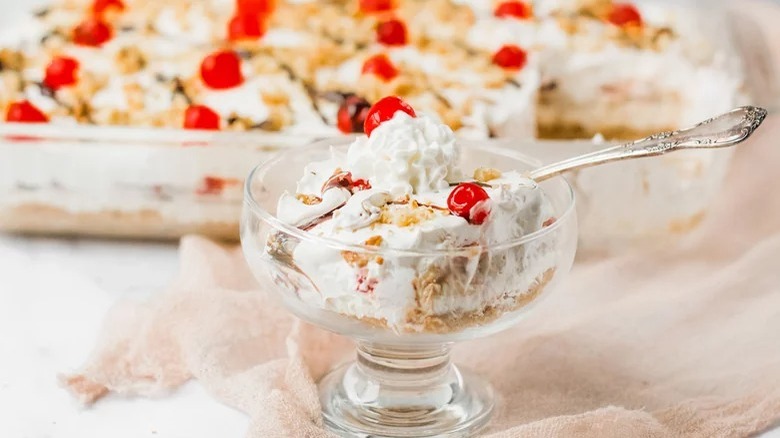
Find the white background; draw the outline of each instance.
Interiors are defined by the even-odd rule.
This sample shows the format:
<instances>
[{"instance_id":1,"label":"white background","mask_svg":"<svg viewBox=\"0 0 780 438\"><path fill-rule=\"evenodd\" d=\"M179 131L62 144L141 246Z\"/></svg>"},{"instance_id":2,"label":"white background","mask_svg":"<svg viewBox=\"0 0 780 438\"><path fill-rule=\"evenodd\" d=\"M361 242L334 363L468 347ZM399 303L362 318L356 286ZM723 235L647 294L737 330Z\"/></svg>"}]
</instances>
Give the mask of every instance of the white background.
<instances>
[{"instance_id":1,"label":"white background","mask_svg":"<svg viewBox=\"0 0 780 438\"><path fill-rule=\"evenodd\" d=\"M58 386L57 374L74 369L87 357L107 309L121 295L141 297L161 290L177 270L176 245L109 242L60 239L32 239L0 235L0 438L91 438L95 437L130 438L153 437L157 438L244 437L247 421L243 415L214 401L196 383L189 384L169 398L128 400L111 396L89 409L82 409L67 392Z\"/></svg>"}]
</instances>

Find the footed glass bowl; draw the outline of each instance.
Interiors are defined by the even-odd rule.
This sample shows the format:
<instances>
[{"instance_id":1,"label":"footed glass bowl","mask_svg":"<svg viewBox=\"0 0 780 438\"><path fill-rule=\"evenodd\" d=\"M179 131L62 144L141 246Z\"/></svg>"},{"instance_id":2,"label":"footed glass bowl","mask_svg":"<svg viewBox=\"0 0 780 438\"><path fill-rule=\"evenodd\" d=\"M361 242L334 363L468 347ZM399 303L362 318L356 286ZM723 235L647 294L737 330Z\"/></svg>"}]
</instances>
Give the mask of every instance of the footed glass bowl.
<instances>
[{"instance_id":1,"label":"footed glass bowl","mask_svg":"<svg viewBox=\"0 0 780 438\"><path fill-rule=\"evenodd\" d=\"M448 250L406 250L364 245L347 244L288 225L275 217L277 201L284 191L293 192L306 164L330 158L331 148L345 150L351 141L350 137L323 141L279 155L254 169L247 180L240 235L246 259L259 281L271 288L293 314L311 323L357 341L357 360L334 370L319 381L320 400L326 425L341 436L406 437L441 437L470 436L487 424L494 406L493 392L489 384L475 375L458 369L450 360L450 349L453 342L487 336L513 326L540 298L552 291L570 270L576 250L577 228L572 189L562 177L555 178L540 184L554 209L554 219L541 229L516 239L489 246L474 245ZM537 162L515 151L460 140L460 164L467 175L476 167L491 167L503 171L532 169ZM390 296L374 296L376 281L393 281ZM381 267L384 276L378 280L367 275L370 266Z\"/></svg>"}]
</instances>

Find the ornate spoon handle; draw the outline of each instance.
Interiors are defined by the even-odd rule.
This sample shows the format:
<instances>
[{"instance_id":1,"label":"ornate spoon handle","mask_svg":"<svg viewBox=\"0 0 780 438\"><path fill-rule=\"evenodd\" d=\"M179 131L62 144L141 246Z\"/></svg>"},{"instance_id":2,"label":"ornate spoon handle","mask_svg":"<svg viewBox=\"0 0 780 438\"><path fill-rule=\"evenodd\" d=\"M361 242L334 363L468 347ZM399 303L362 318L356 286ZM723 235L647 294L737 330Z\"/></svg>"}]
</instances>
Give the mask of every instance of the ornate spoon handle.
<instances>
[{"instance_id":1,"label":"ornate spoon handle","mask_svg":"<svg viewBox=\"0 0 780 438\"><path fill-rule=\"evenodd\" d=\"M700 123L693 127L676 131L663 132L633 142L607 148L602 150L571 158L544 166L530 172L527 176L537 181L541 181L571 170L593 166L615 161L660 155L677 150L686 149L718 148L732 146L740 143L750 137L763 121L767 114L767 110L757 107L747 106L734 109L726 113Z\"/></svg>"}]
</instances>

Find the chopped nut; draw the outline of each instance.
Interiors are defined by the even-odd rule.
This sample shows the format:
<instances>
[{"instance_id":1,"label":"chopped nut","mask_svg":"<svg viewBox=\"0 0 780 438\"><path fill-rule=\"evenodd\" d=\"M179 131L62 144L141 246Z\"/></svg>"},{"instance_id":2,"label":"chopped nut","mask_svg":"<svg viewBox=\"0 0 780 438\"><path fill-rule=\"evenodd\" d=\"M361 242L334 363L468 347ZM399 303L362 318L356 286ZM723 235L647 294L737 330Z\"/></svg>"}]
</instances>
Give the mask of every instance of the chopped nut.
<instances>
[{"instance_id":1,"label":"chopped nut","mask_svg":"<svg viewBox=\"0 0 780 438\"><path fill-rule=\"evenodd\" d=\"M162 127L169 126L180 126L184 117L185 107L179 106L175 106L166 111L163 111L150 117L141 117L138 123L148 126Z\"/></svg>"},{"instance_id":2,"label":"chopped nut","mask_svg":"<svg viewBox=\"0 0 780 438\"><path fill-rule=\"evenodd\" d=\"M407 227L431 219L437 215L436 209L432 207L419 205L416 201L412 200L409 205L399 206L393 206L391 205L383 207L378 222L384 224L392 224L401 227Z\"/></svg>"},{"instance_id":3,"label":"chopped nut","mask_svg":"<svg viewBox=\"0 0 780 438\"><path fill-rule=\"evenodd\" d=\"M323 201L322 200L321 198L316 196L304 194L296 194L296 199L307 205L313 205L318 204Z\"/></svg>"},{"instance_id":4,"label":"chopped nut","mask_svg":"<svg viewBox=\"0 0 780 438\"><path fill-rule=\"evenodd\" d=\"M174 104L185 106L192 104L192 97L197 95L200 84L200 79L194 76L184 80L178 77L174 77L171 81L170 85L170 89L173 94L172 99Z\"/></svg>"},{"instance_id":5,"label":"chopped nut","mask_svg":"<svg viewBox=\"0 0 780 438\"><path fill-rule=\"evenodd\" d=\"M44 34L41 38L41 45L46 49L53 51L58 51L63 48L66 44L68 40L68 35L70 35L70 30L63 27L57 27Z\"/></svg>"},{"instance_id":6,"label":"chopped nut","mask_svg":"<svg viewBox=\"0 0 780 438\"><path fill-rule=\"evenodd\" d=\"M576 34L579 28L576 17L561 15L556 17L559 27L566 33L570 35Z\"/></svg>"},{"instance_id":7,"label":"chopped nut","mask_svg":"<svg viewBox=\"0 0 780 438\"><path fill-rule=\"evenodd\" d=\"M364 254L360 254L352 251L342 251L341 254L343 259L351 266L359 268L362 268L366 266L370 260L368 256Z\"/></svg>"},{"instance_id":8,"label":"chopped nut","mask_svg":"<svg viewBox=\"0 0 780 438\"><path fill-rule=\"evenodd\" d=\"M98 74L86 71L82 71L79 75L79 80L75 87L74 92L76 96L86 99L90 99L95 93L106 85L109 79L104 75L98 75Z\"/></svg>"},{"instance_id":9,"label":"chopped nut","mask_svg":"<svg viewBox=\"0 0 780 438\"><path fill-rule=\"evenodd\" d=\"M78 100L72 108L72 116L80 123L88 123L92 122L91 117L91 113L92 109L88 102L82 100Z\"/></svg>"},{"instance_id":10,"label":"chopped nut","mask_svg":"<svg viewBox=\"0 0 780 438\"><path fill-rule=\"evenodd\" d=\"M124 47L119 50L116 55L116 61L119 71L124 74L128 74L137 72L144 68L146 64L146 60L144 55L138 47L134 46L127 46L129 47Z\"/></svg>"},{"instance_id":11,"label":"chopped nut","mask_svg":"<svg viewBox=\"0 0 780 438\"><path fill-rule=\"evenodd\" d=\"M270 55L266 53L256 54L250 61L253 71L259 74L268 74L277 73L281 71L278 62Z\"/></svg>"},{"instance_id":12,"label":"chopped nut","mask_svg":"<svg viewBox=\"0 0 780 438\"><path fill-rule=\"evenodd\" d=\"M4 49L0 49L0 70L8 69L11 70L20 70L24 68L24 57L22 52L13 50L6 48L2 48Z\"/></svg>"},{"instance_id":13,"label":"chopped nut","mask_svg":"<svg viewBox=\"0 0 780 438\"><path fill-rule=\"evenodd\" d=\"M597 17L602 17L607 15L612 7L613 3L612 0L578 0L578 5L580 13L587 14Z\"/></svg>"},{"instance_id":14,"label":"chopped nut","mask_svg":"<svg viewBox=\"0 0 780 438\"><path fill-rule=\"evenodd\" d=\"M262 100L265 104L271 106L282 105L288 105L289 101L289 96L282 91L278 89L273 91L269 91L261 92L261 96Z\"/></svg>"},{"instance_id":15,"label":"chopped nut","mask_svg":"<svg viewBox=\"0 0 780 438\"><path fill-rule=\"evenodd\" d=\"M365 245L372 246L379 246L383 243L383 239L381 235L376 235L371 237L365 241Z\"/></svg>"},{"instance_id":16,"label":"chopped nut","mask_svg":"<svg viewBox=\"0 0 780 438\"><path fill-rule=\"evenodd\" d=\"M669 46L675 35L672 29L668 28L661 28L654 31L652 36L650 46L655 50L662 50Z\"/></svg>"},{"instance_id":17,"label":"chopped nut","mask_svg":"<svg viewBox=\"0 0 780 438\"><path fill-rule=\"evenodd\" d=\"M130 115L128 112L115 109L94 109L91 115L94 122L99 124L118 125L126 125L130 123Z\"/></svg>"},{"instance_id":18,"label":"chopped nut","mask_svg":"<svg viewBox=\"0 0 780 438\"><path fill-rule=\"evenodd\" d=\"M130 83L123 87L124 91L127 101L128 107L132 110L143 111L144 107L145 94L143 89L140 84L136 83Z\"/></svg>"},{"instance_id":19,"label":"chopped nut","mask_svg":"<svg viewBox=\"0 0 780 438\"><path fill-rule=\"evenodd\" d=\"M237 116L236 114L231 114L227 119L228 129L236 131L245 131L250 129L254 126L254 122L250 118ZM276 126L271 126L269 123L269 130L278 130L281 128Z\"/></svg>"},{"instance_id":20,"label":"chopped nut","mask_svg":"<svg viewBox=\"0 0 780 438\"><path fill-rule=\"evenodd\" d=\"M268 119L260 124L258 127L263 130L275 132L281 130L292 123L292 114L289 108L285 107L275 106L270 108L270 113ZM245 129L256 127L249 119L243 118L248 122Z\"/></svg>"},{"instance_id":21,"label":"chopped nut","mask_svg":"<svg viewBox=\"0 0 780 438\"><path fill-rule=\"evenodd\" d=\"M20 73L13 71L2 71L0 74L0 83L2 84L4 92L19 92L23 90L23 82Z\"/></svg>"},{"instance_id":22,"label":"chopped nut","mask_svg":"<svg viewBox=\"0 0 780 438\"><path fill-rule=\"evenodd\" d=\"M488 182L492 180L500 178L503 175L500 171L494 168L489 168L482 167L475 169L473 177L476 181L483 182Z\"/></svg>"}]
</instances>

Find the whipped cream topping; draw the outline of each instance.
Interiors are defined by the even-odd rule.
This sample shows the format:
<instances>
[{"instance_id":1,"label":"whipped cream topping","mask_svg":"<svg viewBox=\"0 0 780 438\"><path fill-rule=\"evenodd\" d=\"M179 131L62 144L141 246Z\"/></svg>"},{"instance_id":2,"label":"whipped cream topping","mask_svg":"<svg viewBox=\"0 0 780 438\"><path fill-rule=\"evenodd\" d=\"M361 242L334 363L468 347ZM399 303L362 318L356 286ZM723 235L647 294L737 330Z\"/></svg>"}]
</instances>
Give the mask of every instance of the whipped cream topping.
<instances>
[{"instance_id":1,"label":"whipped cream topping","mask_svg":"<svg viewBox=\"0 0 780 438\"><path fill-rule=\"evenodd\" d=\"M384 122L368 137L358 139L351 145L347 154L347 167L355 178L370 180L373 188L389 192L394 197L448 188L449 183L457 181L460 176L454 166L458 157L454 134L450 128L425 115L412 117L401 111L397 111L391 120Z\"/></svg>"},{"instance_id":2,"label":"whipped cream topping","mask_svg":"<svg viewBox=\"0 0 780 438\"><path fill-rule=\"evenodd\" d=\"M459 150L451 128L426 115L411 116L399 110L390 120L384 122L375 129L370 137L360 137L351 144L346 153L333 149L330 159L308 164L296 186L296 194L284 193L277 204L277 217L284 222L303 228L316 225L312 231L319 234L337 234L347 230L354 235L348 237L349 243L359 243L363 235L353 231L373 225L383 213L390 216L406 216L414 226L398 227L390 219L389 224L414 234L439 221L457 225L461 228L480 228L481 243L494 243L514 238L533 231L551 215L549 208L543 212L541 207L546 201L541 190L535 182L513 171L507 172L483 185L490 196L485 208L491 208L491 219L483 226L471 225L466 219L451 215L446 202L453 185L468 180L458 166ZM410 241L421 244L417 236L411 240L403 239L397 248L412 248ZM535 224L525 220L528 214L539 221Z\"/></svg>"}]
</instances>

